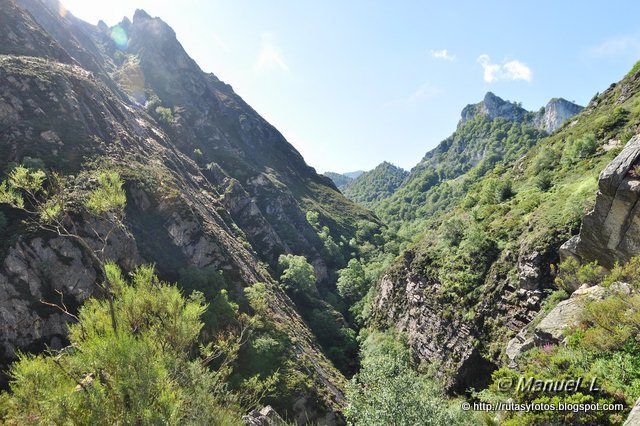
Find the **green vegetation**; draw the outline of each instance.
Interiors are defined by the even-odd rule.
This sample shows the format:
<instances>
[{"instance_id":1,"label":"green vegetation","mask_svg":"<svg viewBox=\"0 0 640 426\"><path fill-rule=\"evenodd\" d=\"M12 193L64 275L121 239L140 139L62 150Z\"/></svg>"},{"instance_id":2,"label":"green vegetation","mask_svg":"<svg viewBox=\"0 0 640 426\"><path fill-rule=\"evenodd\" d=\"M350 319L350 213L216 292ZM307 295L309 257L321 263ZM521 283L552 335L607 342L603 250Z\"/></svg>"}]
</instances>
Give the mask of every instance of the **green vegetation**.
<instances>
[{"instance_id":1,"label":"green vegetation","mask_svg":"<svg viewBox=\"0 0 640 426\"><path fill-rule=\"evenodd\" d=\"M431 425L435 426L448 425L475 425L479 422L472 415L461 410L459 402L452 402L447 399L436 382L427 375L416 372L412 367L409 353L404 342L397 340L391 335L373 332L364 340L362 347L362 367L359 373L354 376L347 388L348 407L345 413L349 422L355 425Z\"/></svg>"},{"instance_id":2,"label":"green vegetation","mask_svg":"<svg viewBox=\"0 0 640 426\"><path fill-rule=\"evenodd\" d=\"M353 181L353 179L347 176L337 173L331 172L327 172L323 175L329 178L333 181L337 188L341 189L349 183Z\"/></svg>"},{"instance_id":3,"label":"green vegetation","mask_svg":"<svg viewBox=\"0 0 640 426\"><path fill-rule=\"evenodd\" d=\"M0 418L7 424L117 424L191 423L224 424L240 424L240 408L235 395L226 391L223 381L225 370L211 371L206 368L208 353L202 353L202 358L192 356L203 324L200 319L206 308L202 294L197 292L186 298L175 286L158 281L151 267L142 267L133 273L130 281L125 280L116 265L106 264L105 268L109 286L114 294L113 303L118 326L115 330L109 325L110 307L107 301L96 299L87 300L78 313L77 322L69 327L70 346L60 351L49 351L38 356L24 355L11 368L11 394L3 394L0 404Z\"/></svg>"},{"instance_id":4,"label":"green vegetation","mask_svg":"<svg viewBox=\"0 0 640 426\"><path fill-rule=\"evenodd\" d=\"M631 407L640 394L640 318L640 257L636 257L624 265L616 265L609 274L594 263L579 266L573 261L566 261L560 268L561 282L573 289L579 283L602 286L606 291L604 300L594 300L588 303L582 312L579 324L565 331L568 345L548 345L528 351L519 362L520 373L503 367L493 374L493 383L487 391L481 392L480 397L488 401L512 398L518 403L534 402L547 403L569 402L574 403L624 403L626 407ZM541 424L554 421L569 424L581 425L602 424L621 425L626 417L626 413L601 411L554 413L549 412L527 413L499 413L505 420L503 425ZM519 377L533 377L544 380L557 380L581 377L587 385L581 391L569 394L551 394L538 391L510 391L507 396L500 391L499 384L507 377L517 381ZM595 378L600 391L588 392L588 385ZM578 281L568 281L571 276Z\"/></svg>"},{"instance_id":5,"label":"green vegetation","mask_svg":"<svg viewBox=\"0 0 640 426\"><path fill-rule=\"evenodd\" d=\"M383 162L374 169L364 173L354 180L345 185L342 190L346 197L358 203L368 207L374 206L380 201L390 196L403 183L404 179L408 176L408 172L387 162Z\"/></svg>"},{"instance_id":6,"label":"green vegetation","mask_svg":"<svg viewBox=\"0 0 640 426\"><path fill-rule=\"evenodd\" d=\"M176 121L175 120L173 113L171 109L166 107L159 106L155 108L155 112L157 116L157 117L162 123L167 124L172 124Z\"/></svg>"},{"instance_id":7,"label":"green vegetation","mask_svg":"<svg viewBox=\"0 0 640 426\"><path fill-rule=\"evenodd\" d=\"M287 255L281 255L279 259L279 265L282 269L282 273L280 277L280 281L285 288L295 293L299 292L305 295L310 296L317 292L316 285L316 276L313 268L306 260L303 256Z\"/></svg>"}]
</instances>

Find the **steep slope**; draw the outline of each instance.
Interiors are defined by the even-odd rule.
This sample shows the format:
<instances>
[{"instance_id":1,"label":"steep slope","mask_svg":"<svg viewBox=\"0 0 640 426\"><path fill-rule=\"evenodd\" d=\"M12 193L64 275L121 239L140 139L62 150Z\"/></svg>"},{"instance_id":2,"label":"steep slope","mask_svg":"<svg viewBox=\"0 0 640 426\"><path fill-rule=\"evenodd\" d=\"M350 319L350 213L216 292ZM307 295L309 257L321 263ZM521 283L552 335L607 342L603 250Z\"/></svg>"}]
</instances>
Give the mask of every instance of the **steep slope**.
<instances>
[{"instance_id":1,"label":"steep slope","mask_svg":"<svg viewBox=\"0 0 640 426\"><path fill-rule=\"evenodd\" d=\"M383 162L371 171L365 172L342 188L343 193L350 199L364 206L371 207L375 205L380 201L390 196L402 183L407 176L408 172L388 162Z\"/></svg>"},{"instance_id":2,"label":"steep slope","mask_svg":"<svg viewBox=\"0 0 640 426\"><path fill-rule=\"evenodd\" d=\"M343 197L329 179L316 174L282 135L213 75L202 72L180 46L173 31L165 23L138 10L132 23L125 20L116 28L89 25L68 14L60 16L60 5L56 1L22 0L0 0L0 171L33 158L77 181L79 190L86 186L87 173L100 167L118 171L126 181L128 204L125 229L113 236L108 252L126 271L141 263L155 263L162 277L175 281L179 268L221 269L227 282L232 283L231 296L244 305L242 288L257 282L267 282L270 316L294 344L290 349L295 368L307 381L287 409L289 417L327 422L340 421L333 412L341 408L343 377L328 362L288 296L274 282L278 255L291 252L305 256L313 262L320 278L327 276L329 267L323 257L323 241L306 219L307 210L317 211L323 224L337 235L350 236L358 219L375 221L372 215ZM94 292L97 274L80 248L69 240L23 228L20 215L2 207L8 223L0 229L3 244L0 250L0 337L2 369L14 358L17 350L40 351L46 346L57 347L64 345L67 317L41 303L63 293L67 304L74 308ZM91 228L101 227L82 215L74 222L81 233L91 240ZM125 33L126 43L116 36Z\"/></svg>"},{"instance_id":3,"label":"steep slope","mask_svg":"<svg viewBox=\"0 0 640 426\"><path fill-rule=\"evenodd\" d=\"M342 189L342 188L353 180L353 178L351 178L345 175L337 173L331 172L325 172L324 175L332 180L338 189Z\"/></svg>"},{"instance_id":4,"label":"steep slope","mask_svg":"<svg viewBox=\"0 0 640 426\"><path fill-rule=\"evenodd\" d=\"M581 216L594 202L598 175L636 132L640 123L640 95L637 82L640 74L633 71L621 81L593 99L587 108L549 137L528 139L526 135L535 135L528 124L516 126L500 117L488 122L488 115L468 117L453 137L424 159L433 166L452 177L456 175L440 164L454 164L453 146L464 147L456 151L468 159L476 160L455 179L441 182L437 175L430 179L412 178L379 208L408 236L421 235L379 282L372 323L383 328L388 327L408 333L411 346L420 360L437 364L451 390L462 392L470 387L481 388L488 383L491 371L502 362L506 336L515 334L535 317L544 299L554 288L554 266L559 260L559 248L570 237L578 232ZM484 136L477 142L462 137L461 133L475 123L484 133L498 124L518 133L514 140L502 136L492 140L502 154L487 167L481 159L491 137ZM524 116L512 105L499 113L514 117ZM406 207L396 202L402 197L417 201ZM405 217L409 224L398 222ZM470 149L478 155L468 155Z\"/></svg>"}]
</instances>

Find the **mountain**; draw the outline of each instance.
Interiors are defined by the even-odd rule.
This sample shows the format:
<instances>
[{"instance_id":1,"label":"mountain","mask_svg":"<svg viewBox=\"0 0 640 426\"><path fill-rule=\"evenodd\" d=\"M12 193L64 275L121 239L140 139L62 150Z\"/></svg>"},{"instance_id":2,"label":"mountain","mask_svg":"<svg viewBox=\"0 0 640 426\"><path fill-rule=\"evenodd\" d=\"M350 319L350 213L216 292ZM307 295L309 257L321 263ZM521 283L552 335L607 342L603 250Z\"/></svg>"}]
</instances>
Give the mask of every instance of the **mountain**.
<instances>
[{"instance_id":1,"label":"mountain","mask_svg":"<svg viewBox=\"0 0 640 426\"><path fill-rule=\"evenodd\" d=\"M364 171L363 170L359 170L357 171L349 172L342 174L345 176L354 179L358 178L358 177L364 173Z\"/></svg>"},{"instance_id":2,"label":"mountain","mask_svg":"<svg viewBox=\"0 0 640 426\"><path fill-rule=\"evenodd\" d=\"M542 316L568 295L559 289L556 278L576 276L577 268L570 273L571 264L561 262L560 253L572 253L585 263L593 260L610 269L616 260L623 262L639 254L634 237L636 182L633 166L637 160L637 138L633 137L640 122L640 74L636 66L624 79L592 99L588 106L571 119L571 125L561 127L549 136L534 128L535 114L525 112L515 104L502 102L490 95L487 105L467 107L456 133L423 159L396 193L378 207L382 217L412 242L378 282L371 321L377 327L407 334L409 344L420 361L439 365L440 376L452 392L460 393L471 387L479 389L491 386L493 371L500 369L497 376L510 373L505 336L514 336L527 328L540 330ZM545 369L550 361L525 364L548 376L555 373ZM603 276L585 269L577 276L597 282ZM524 352L533 345L526 337L515 340ZM541 346L559 341L535 340ZM626 393L627 400L635 401L637 395ZM595 209L582 219L595 202Z\"/></svg>"},{"instance_id":3,"label":"mountain","mask_svg":"<svg viewBox=\"0 0 640 426\"><path fill-rule=\"evenodd\" d=\"M579 112L584 108L576 104L568 101L562 98L552 98L536 115L534 122L537 127L549 133L552 133L558 129L564 123Z\"/></svg>"},{"instance_id":4,"label":"mountain","mask_svg":"<svg viewBox=\"0 0 640 426\"><path fill-rule=\"evenodd\" d=\"M343 193L350 199L364 206L372 206L391 195L402 183L407 176L408 172L388 162L383 162L371 171L365 172L358 177L347 184L342 189Z\"/></svg>"},{"instance_id":5,"label":"mountain","mask_svg":"<svg viewBox=\"0 0 640 426\"><path fill-rule=\"evenodd\" d=\"M342 189L342 188L353 180L353 178L347 176L342 174L331 172L325 172L324 175L332 180L338 189Z\"/></svg>"},{"instance_id":6,"label":"mountain","mask_svg":"<svg viewBox=\"0 0 640 426\"><path fill-rule=\"evenodd\" d=\"M341 328L345 320L322 298L336 289L328 279L340 264L325 255L329 242L338 260L341 248L332 241L352 238L358 221L379 222L371 213L346 199L328 178L318 175L284 137L214 74L203 72L184 50L168 24L140 10L114 27L94 26L61 12L61 5L55 0L0 0L0 170L11 170L18 164L35 164L72 182L77 194L86 192L100 170L116 171L125 180L127 207L123 226L111 235L105 254L127 272L142 264L155 264L157 273L165 280L178 281L189 271L222 271L230 300L247 310L244 289L257 283L266 283L269 318L283 344L281 375L297 383L288 387L283 383L272 403L288 418L340 422L344 377L326 357L329 347L319 347L310 313L330 315L321 326ZM19 351L40 352L46 347L60 349L66 342L67 323L74 319L42 303L64 294L64 303L74 311L95 292L100 274L76 240L22 226L23 214L2 206L2 246L0 250L0 313L4 319L0 327L0 358L3 371ZM292 301L295 291L285 292L277 282L282 268L277 259L284 254L304 256L313 266L320 290L302 301ZM80 212L73 215L70 225L91 244L97 244L105 225ZM312 210L326 231L321 234L306 216Z\"/></svg>"}]
</instances>

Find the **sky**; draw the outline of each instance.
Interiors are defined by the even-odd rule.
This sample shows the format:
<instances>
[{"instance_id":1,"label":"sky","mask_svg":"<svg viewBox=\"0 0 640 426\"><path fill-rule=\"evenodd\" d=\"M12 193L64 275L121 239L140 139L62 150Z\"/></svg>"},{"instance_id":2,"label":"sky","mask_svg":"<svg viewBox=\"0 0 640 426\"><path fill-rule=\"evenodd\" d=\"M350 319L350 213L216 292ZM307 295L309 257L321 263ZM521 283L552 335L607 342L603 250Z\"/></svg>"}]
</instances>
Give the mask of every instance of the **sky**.
<instances>
[{"instance_id":1,"label":"sky","mask_svg":"<svg viewBox=\"0 0 640 426\"><path fill-rule=\"evenodd\" d=\"M131 18L138 7L164 20L175 29L179 40L204 71L212 72L229 85L287 138L319 172L368 170L385 160L409 170L430 150L454 131L464 105L479 102L488 90L507 100L521 102L528 110L537 110L555 96L586 105L595 94L622 78L640 57L640 1L471 1L274 0L268 1L230 0L112 0L108 1L62 0L69 12L95 25L101 19L115 26L125 16Z\"/></svg>"}]
</instances>

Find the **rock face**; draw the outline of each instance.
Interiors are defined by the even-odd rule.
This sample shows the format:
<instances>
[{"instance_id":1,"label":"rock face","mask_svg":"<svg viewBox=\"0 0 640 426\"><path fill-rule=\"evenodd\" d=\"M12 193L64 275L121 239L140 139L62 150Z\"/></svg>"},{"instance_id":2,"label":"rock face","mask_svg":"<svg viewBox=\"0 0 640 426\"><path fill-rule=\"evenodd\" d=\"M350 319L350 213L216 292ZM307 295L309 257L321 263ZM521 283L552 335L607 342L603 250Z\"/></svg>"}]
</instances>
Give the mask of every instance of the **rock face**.
<instances>
[{"instance_id":1,"label":"rock face","mask_svg":"<svg viewBox=\"0 0 640 426\"><path fill-rule=\"evenodd\" d=\"M246 426L283 426L287 424L274 409L270 406L266 406L260 410L255 410L243 417L243 421Z\"/></svg>"},{"instance_id":2,"label":"rock face","mask_svg":"<svg viewBox=\"0 0 640 426\"><path fill-rule=\"evenodd\" d=\"M594 209L584 217L579 236L563 246L563 256L573 255L586 262L596 260L604 267L611 268L617 261L624 263L640 252L640 206L638 202L640 198L640 176L634 171L635 167L640 166L640 136L634 136L627 144L623 150L606 168L600 175L599 188Z\"/></svg>"},{"instance_id":3,"label":"rock face","mask_svg":"<svg viewBox=\"0 0 640 426\"><path fill-rule=\"evenodd\" d=\"M414 271L410 251L405 256L403 270L383 277L379 284L377 295L373 308L376 316L374 324L391 326L397 330L408 335L410 345L419 361L425 361L437 365L446 388L454 392L464 392L470 387L483 388L491 373L496 367L490 362L483 359L478 352L474 342L477 338L478 327L476 322L457 318L446 318L441 314L445 307L432 298L439 288L439 283L429 280Z\"/></svg>"},{"instance_id":4,"label":"rock face","mask_svg":"<svg viewBox=\"0 0 640 426\"><path fill-rule=\"evenodd\" d=\"M351 235L350 225L359 219L376 220L372 215L343 197L327 177L319 176L281 135L215 75L204 73L184 51L171 27L139 10L132 21L126 19L119 25L126 34L126 44L116 44L107 25L92 26L69 15L61 16L57 0L0 0L0 170L27 157L42 159L47 167L70 177L75 176L79 190L85 183L81 173L101 166L117 170L126 181L127 203L125 230L112 238L108 250L126 271L141 263L155 263L162 278L173 281L179 268L209 266L224 271L227 281L235 283L238 292L256 282L274 283L271 269L280 254L291 252L308 257L319 269L326 268L319 254L324 246L304 216L315 205L323 212L322 222L344 235ZM21 226L22 216L3 208L9 226L0 232L0 365L3 371L19 350L32 351L63 345L68 318L41 302L58 302L62 292L66 305L74 309L96 290L96 275L79 246L50 234L33 233ZM295 341L301 369L317 384L320 406L299 405L300 414L312 411L322 418L343 405L343 378L324 357L290 299L273 285L270 310L274 319ZM74 224L90 238L88 217L75 217ZM300 400L318 401L306 393Z\"/></svg>"},{"instance_id":5,"label":"rock face","mask_svg":"<svg viewBox=\"0 0 640 426\"><path fill-rule=\"evenodd\" d=\"M585 306L589 301L603 299L605 295L604 288L597 286L592 287L584 287L577 290L573 293L570 298L561 302L545 316L541 322L534 328L534 341L536 345L553 344L557 344L564 340L564 332L567 328L576 324Z\"/></svg>"},{"instance_id":6,"label":"rock face","mask_svg":"<svg viewBox=\"0 0 640 426\"><path fill-rule=\"evenodd\" d=\"M516 103L503 100L491 92L488 92L481 103L469 105L463 109L458 127L463 125L477 115L487 115L490 119L501 118L511 121L527 121L537 128L547 133L551 133L556 130L565 122L569 119L582 111L583 107L561 98L554 98L549 101L546 106L536 113L531 113Z\"/></svg>"},{"instance_id":7,"label":"rock face","mask_svg":"<svg viewBox=\"0 0 640 426\"><path fill-rule=\"evenodd\" d=\"M584 308L589 301L603 299L606 294L606 290L601 286L588 287L584 286L575 291L570 298L561 302L545 315L540 322L532 328L530 326L525 328L508 343L505 352L513 367L518 357L523 353L535 346L539 347L549 344L555 345L560 344L564 341L565 337L564 333L566 329L577 324Z\"/></svg>"},{"instance_id":8,"label":"rock face","mask_svg":"<svg viewBox=\"0 0 640 426\"><path fill-rule=\"evenodd\" d=\"M636 401L636 402L630 413L623 426L635 426L640 425L640 399Z\"/></svg>"},{"instance_id":9,"label":"rock face","mask_svg":"<svg viewBox=\"0 0 640 426\"><path fill-rule=\"evenodd\" d=\"M562 98L553 98L548 102L543 111L540 111L534 119L535 126L547 132L547 133L551 133L558 129L565 121L581 112L584 108Z\"/></svg>"},{"instance_id":10,"label":"rock face","mask_svg":"<svg viewBox=\"0 0 640 426\"><path fill-rule=\"evenodd\" d=\"M459 127L467 122L477 115L481 114L486 115L491 119L502 118L512 121L522 121L528 112L517 104L512 102L505 101L491 92L487 92L483 100L479 103L466 106L461 113L461 119L457 127Z\"/></svg>"}]
</instances>

